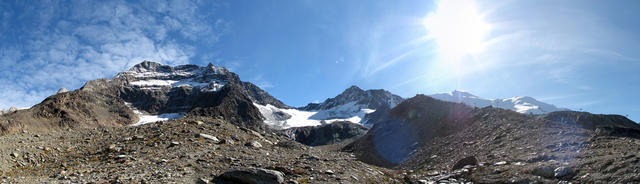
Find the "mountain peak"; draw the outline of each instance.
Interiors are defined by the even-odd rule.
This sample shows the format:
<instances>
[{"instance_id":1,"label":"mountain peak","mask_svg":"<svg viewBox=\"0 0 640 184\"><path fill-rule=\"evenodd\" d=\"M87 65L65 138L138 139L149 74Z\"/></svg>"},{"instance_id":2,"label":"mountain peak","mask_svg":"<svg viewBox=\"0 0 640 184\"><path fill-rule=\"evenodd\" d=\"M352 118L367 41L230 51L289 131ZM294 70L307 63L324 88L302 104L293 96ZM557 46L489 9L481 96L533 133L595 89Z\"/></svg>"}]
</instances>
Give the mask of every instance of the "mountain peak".
<instances>
[{"instance_id":1,"label":"mountain peak","mask_svg":"<svg viewBox=\"0 0 640 184\"><path fill-rule=\"evenodd\" d=\"M111 95L122 97L126 102L130 103L139 110L152 114L165 113L181 113L194 107L194 103L200 103L196 99L219 91L228 84L233 84L242 86L242 92L257 104L265 104L269 103L275 106L284 108L288 107L258 87L248 82L241 81L238 75L225 69L224 67L215 66L210 63L206 66L200 66L191 64L172 66L150 61L143 61L126 71L118 73L113 79L107 80L98 80L87 82L82 89L92 91L106 91ZM112 89L126 88L127 92L122 92ZM183 98L172 98L177 95L187 96ZM107 88L111 88L110 92Z\"/></svg>"},{"instance_id":2,"label":"mountain peak","mask_svg":"<svg viewBox=\"0 0 640 184\"><path fill-rule=\"evenodd\" d=\"M403 100L401 97L384 90L364 90L355 85L352 85L340 94L334 98L330 98L321 103L312 103L304 107L301 107L301 109L308 110L324 110L329 109L351 103L361 105L364 107L371 109L377 109L383 106L387 106L388 109L392 108Z\"/></svg>"},{"instance_id":3,"label":"mountain peak","mask_svg":"<svg viewBox=\"0 0 640 184\"><path fill-rule=\"evenodd\" d=\"M355 85L353 85L351 86L344 91L343 93L352 92L361 92L365 91L363 90L357 86Z\"/></svg>"},{"instance_id":4,"label":"mountain peak","mask_svg":"<svg viewBox=\"0 0 640 184\"><path fill-rule=\"evenodd\" d=\"M56 94L62 93L69 92L66 88L62 87L64 88L60 88L57 92Z\"/></svg>"},{"instance_id":5,"label":"mountain peak","mask_svg":"<svg viewBox=\"0 0 640 184\"><path fill-rule=\"evenodd\" d=\"M452 96L461 97L478 97L466 91L460 90L453 90L453 91L448 94L451 94Z\"/></svg>"},{"instance_id":6,"label":"mountain peak","mask_svg":"<svg viewBox=\"0 0 640 184\"><path fill-rule=\"evenodd\" d=\"M158 67L165 66L160 63L144 60L144 61L140 63L135 65L127 71L134 71L138 72L147 71L151 71L156 70Z\"/></svg>"},{"instance_id":7,"label":"mountain peak","mask_svg":"<svg viewBox=\"0 0 640 184\"><path fill-rule=\"evenodd\" d=\"M531 101L537 101L537 100L531 97L527 96L515 96L517 97L513 97L512 99L517 100L521 100L530 102Z\"/></svg>"}]
</instances>

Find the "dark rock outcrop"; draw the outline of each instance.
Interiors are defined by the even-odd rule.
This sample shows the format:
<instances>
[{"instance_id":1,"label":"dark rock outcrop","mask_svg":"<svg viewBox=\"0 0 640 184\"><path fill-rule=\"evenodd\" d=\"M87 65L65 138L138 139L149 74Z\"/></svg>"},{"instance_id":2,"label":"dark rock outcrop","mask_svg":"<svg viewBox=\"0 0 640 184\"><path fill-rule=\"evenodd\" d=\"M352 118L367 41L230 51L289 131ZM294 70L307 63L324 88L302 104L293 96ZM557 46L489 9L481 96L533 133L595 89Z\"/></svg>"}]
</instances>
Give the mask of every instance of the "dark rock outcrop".
<instances>
[{"instance_id":1,"label":"dark rock outcrop","mask_svg":"<svg viewBox=\"0 0 640 184\"><path fill-rule=\"evenodd\" d=\"M454 170L461 169L468 165L475 166L473 165L478 165L478 161L475 156L470 156L459 160L452 166L451 170Z\"/></svg>"},{"instance_id":2,"label":"dark rock outcrop","mask_svg":"<svg viewBox=\"0 0 640 184\"><path fill-rule=\"evenodd\" d=\"M576 126L596 132L597 135L611 136L640 138L640 125L621 115L611 115L593 114L585 112L565 111L547 113L546 115L542 116L543 119L573 126Z\"/></svg>"},{"instance_id":3,"label":"dark rock outcrop","mask_svg":"<svg viewBox=\"0 0 640 184\"><path fill-rule=\"evenodd\" d=\"M301 143L311 146L316 146L332 144L340 142L348 139L355 138L363 135L367 132L368 128L363 126L359 124L353 123L346 121L339 121L328 124L317 126L298 127L282 130L285 135Z\"/></svg>"},{"instance_id":4,"label":"dark rock outcrop","mask_svg":"<svg viewBox=\"0 0 640 184\"><path fill-rule=\"evenodd\" d=\"M219 92L213 93L206 93L209 95L203 97L196 103L194 103L195 108L188 112L185 116L190 117L198 116L215 117L219 117L239 126L261 131L267 130L268 128L262 121L262 116L257 108L252 103L251 99L242 93L240 86L233 84L226 84Z\"/></svg>"}]
</instances>

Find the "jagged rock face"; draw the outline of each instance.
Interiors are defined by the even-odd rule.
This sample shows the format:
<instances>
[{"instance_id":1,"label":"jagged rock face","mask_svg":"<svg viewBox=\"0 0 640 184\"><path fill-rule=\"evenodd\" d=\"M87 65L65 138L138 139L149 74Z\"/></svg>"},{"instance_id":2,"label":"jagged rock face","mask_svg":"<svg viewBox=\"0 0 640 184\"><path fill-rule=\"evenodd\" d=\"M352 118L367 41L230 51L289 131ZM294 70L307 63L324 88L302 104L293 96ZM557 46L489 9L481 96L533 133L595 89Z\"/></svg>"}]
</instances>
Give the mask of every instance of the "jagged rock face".
<instances>
[{"instance_id":1,"label":"jagged rock face","mask_svg":"<svg viewBox=\"0 0 640 184\"><path fill-rule=\"evenodd\" d=\"M292 139L304 144L311 146L316 146L332 144L340 142L349 139L358 137L363 135L367 132L368 128L363 126L359 124L353 123L346 121L340 121L318 126L297 127L283 130L284 134Z\"/></svg>"},{"instance_id":2,"label":"jagged rock face","mask_svg":"<svg viewBox=\"0 0 640 184\"><path fill-rule=\"evenodd\" d=\"M223 86L228 83L239 83L240 81L238 76L222 67L217 67L210 65L207 67L200 67L196 65L182 65L173 67L152 62L145 61L124 72L119 73L116 77L125 79L125 85L134 87L139 89L150 90L156 90L164 88L171 88L184 86L189 87L203 91L217 91Z\"/></svg>"},{"instance_id":3,"label":"jagged rock face","mask_svg":"<svg viewBox=\"0 0 640 184\"><path fill-rule=\"evenodd\" d=\"M252 100L242 93L242 87L235 84L227 84L218 93L208 93L196 103L194 104L195 108L189 111L185 116L188 117L196 117L200 116L211 117L219 117L234 124L255 130L263 131L270 129L262 122L263 118L258 109L253 105Z\"/></svg>"},{"instance_id":4,"label":"jagged rock face","mask_svg":"<svg viewBox=\"0 0 640 184\"><path fill-rule=\"evenodd\" d=\"M403 100L402 98L389 92L382 90L371 90L365 91L355 86L352 86L334 98L331 98L322 103L312 103L304 107L283 109L269 105L264 105L256 104L265 118L265 123L277 129L284 129L293 127L314 126L322 125L322 122L329 123L337 121L348 121L361 124L368 127L373 126L370 122L369 114L376 113L376 114L385 113L399 102Z\"/></svg>"},{"instance_id":5,"label":"jagged rock face","mask_svg":"<svg viewBox=\"0 0 640 184\"><path fill-rule=\"evenodd\" d=\"M187 113L191 115L218 116L241 126L258 130L265 130L266 126L262 124L262 116L253 103L267 103L284 107L288 107L279 101L251 83L241 81L238 76L222 67L209 66L183 65L173 67L152 62L146 61L116 75L113 79L100 79L88 82L79 90L65 93L62 88L59 93L50 97L30 109L10 114L5 114L0 120L0 131L5 134L22 130L47 131L70 128L87 128L103 126L120 126L136 123L139 117L127 103L139 110L152 114L177 113Z\"/></svg>"},{"instance_id":6,"label":"jagged rock face","mask_svg":"<svg viewBox=\"0 0 640 184\"><path fill-rule=\"evenodd\" d=\"M377 109L384 106L391 108L403 101L402 97L400 97L389 92L384 90L369 90L365 91L356 86L351 86L342 93L334 98L330 98L326 100L322 103L311 103L304 107L298 109L309 111L318 110L324 110L329 109L352 102L358 105L364 105L364 107L371 109Z\"/></svg>"},{"instance_id":7,"label":"jagged rock face","mask_svg":"<svg viewBox=\"0 0 640 184\"><path fill-rule=\"evenodd\" d=\"M269 94L254 84L249 82L242 82L242 88L243 86L242 92L249 97L255 102L259 104L264 105L269 104L279 108L291 108L279 100Z\"/></svg>"},{"instance_id":8,"label":"jagged rock face","mask_svg":"<svg viewBox=\"0 0 640 184\"><path fill-rule=\"evenodd\" d=\"M360 122L353 122L355 123L359 123L366 126L373 126L371 119L377 117L375 114L386 114L388 110L394 107L405 99L382 89L365 91L356 86L352 86L336 97L327 99L322 103L311 103L304 107L299 108L300 110L311 111L319 111L316 115L324 119L343 118L356 114L363 110L368 109L367 111L376 111L372 113L365 114L362 118ZM369 115L374 114L373 117Z\"/></svg>"},{"instance_id":9,"label":"jagged rock face","mask_svg":"<svg viewBox=\"0 0 640 184\"><path fill-rule=\"evenodd\" d=\"M152 62L145 61L124 72L122 72L112 79L101 79L89 82L81 89L87 91L94 91L120 97L131 104L138 109L154 114L163 113L167 113L184 112L196 107L200 100L215 92L220 91L222 87L228 84L235 84L241 86L241 92L247 96L253 101L259 104L270 104L281 107L288 107L281 102L251 83L241 81L235 73L230 72L223 67L217 67L210 64L206 67L202 67L195 65L182 65L173 67Z\"/></svg>"},{"instance_id":10,"label":"jagged rock face","mask_svg":"<svg viewBox=\"0 0 640 184\"><path fill-rule=\"evenodd\" d=\"M0 124L1 134L7 134L16 133L20 131L41 132L71 128L109 127L126 125L137 121L136 116L131 109L127 107L121 99L110 96L97 93L82 91L75 91L71 92L57 94L49 97L39 104L35 105L29 109L16 111L16 113L6 114L6 118L11 121Z\"/></svg>"}]
</instances>

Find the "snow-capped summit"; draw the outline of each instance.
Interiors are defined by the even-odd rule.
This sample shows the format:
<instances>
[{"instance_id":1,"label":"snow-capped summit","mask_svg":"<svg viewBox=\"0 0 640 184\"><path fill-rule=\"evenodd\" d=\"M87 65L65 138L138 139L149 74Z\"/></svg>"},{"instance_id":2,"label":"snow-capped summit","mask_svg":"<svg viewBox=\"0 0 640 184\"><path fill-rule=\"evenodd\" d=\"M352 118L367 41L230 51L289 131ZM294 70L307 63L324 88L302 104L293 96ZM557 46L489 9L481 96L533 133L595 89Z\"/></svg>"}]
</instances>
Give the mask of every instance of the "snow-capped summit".
<instances>
[{"instance_id":1,"label":"snow-capped summit","mask_svg":"<svg viewBox=\"0 0 640 184\"><path fill-rule=\"evenodd\" d=\"M467 92L456 90L448 93L442 93L430 95L431 97L445 101L455 102L459 103L463 103L473 107L483 107L492 106L494 107L512 110L520 113L533 114L543 114L556 111L564 111L570 109L563 108L559 108L553 105L541 102L531 97L523 96L518 96L509 98L497 99L487 99L479 97Z\"/></svg>"},{"instance_id":2,"label":"snow-capped summit","mask_svg":"<svg viewBox=\"0 0 640 184\"><path fill-rule=\"evenodd\" d=\"M465 97L474 98L478 98L478 97L466 91L457 90L453 90L455 91L449 92L450 95L455 96Z\"/></svg>"},{"instance_id":3,"label":"snow-capped summit","mask_svg":"<svg viewBox=\"0 0 640 184\"><path fill-rule=\"evenodd\" d=\"M285 128L305 126L314 126L337 121L348 121L362 124L366 126L372 126L368 122L367 114L373 113L377 110L387 111L403 101L403 98L381 89L375 90L363 90L356 86L351 86L336 97L327 99L321 103L311 103L306 106L295 109L285 109L273 107L274 106L256 104L265 118L265 122L273 127L281 128Z\"/></svg>"},{"instance_id":4,"label":"snow-capped summit","mask_svg":"<svg viewBox=\"0 0 640 184\"><path fill-rule=\"evenodd\" d=\"M476 107L485 107L491 105L492 105L492 100L488 99L481 98L472 94L468 92L458 90L454 90L454 91L446 93L442 93L430 95L431 97L445 101L461 103L464 103L471 106Z\"/></svg>"},{"instance_id":5,"label":"snow-capped summit","mask_svg":"<svg viewBox=\"0 0 640 184\"><path fill-rule=\"evenodd\" d=\"M196 88L201 91L219 91L223 86L229 82L238 82L239 78L228 71L223 67L216 67L211 64L207 67L200 67L196 65L182 65L173 67L149 61L145 61L124 72L120 73L115 77L125 79L127 85L142 89L151 90L159 90L163 88L182 87Z\"/></svg>"},{"instance_id":6,"label":"snow-capped summit","mask_svg":"<svg viewBox=\"0 0 640 184\"><path fill-rule=\"evenodd\" d=\"M149 61L144 61L125 71L118 73L113 79L100 79L87 82L80 90L100 93L121 98L140 116L140 121L147 119L154 120L163 117L180 117L174 114L183 114L197 107L205 107L211 105L210 101L215 100L219 92L224 91L224 87L230 85L236 86L240 93L244 96L248 97L253 103L265 105L269 104L279 108L289 108L280 101L250 82L244 82L240 80L239 76L223 67L214 66L212 63L205 67L191 64L186 65L172 66L165 65Z\"/></svg>"},{"instance_id":7,"label":"snow-capped summit","mask_svg":"<svg viewBox=\"0 0 640 184\"><path fill-rule=\"evenodd\" d=\"M343 92L337 96L333 98L327 98L324 102L320 103L311 103L304 107L298 108L304 110L325 110L333 108L337 106L348 104L352 102L360 106L372 109L376 109L382 106L386 106L390 108L394 107L404 99L399 96L395 95L387 91L381 89L373 90L369 90L365 91L355 85L348 88Z\"/></svg>"},{"instance_id":8,"label":"snow-capped summit","mask_svg":"<svg viewBox=\"0 0 640 184\"><path fill-rule=\"evenodd\" d=\"M61 88L58 90L56 94L69 92L68 89L67 89L63 87L64 88Z\"/></svg>"}]
</instances>

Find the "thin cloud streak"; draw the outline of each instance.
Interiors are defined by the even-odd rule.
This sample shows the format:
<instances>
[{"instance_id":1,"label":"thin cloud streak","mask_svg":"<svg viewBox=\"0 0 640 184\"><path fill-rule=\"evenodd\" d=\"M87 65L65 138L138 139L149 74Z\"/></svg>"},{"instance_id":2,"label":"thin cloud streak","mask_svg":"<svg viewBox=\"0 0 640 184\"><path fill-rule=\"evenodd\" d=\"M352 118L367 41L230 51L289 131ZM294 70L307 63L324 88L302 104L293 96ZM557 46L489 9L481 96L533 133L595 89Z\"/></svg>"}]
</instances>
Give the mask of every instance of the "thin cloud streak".
<instances>
[{"instance_id":1,"label":"thin cloud streak","mask_svg":"<svg viewBox=\"0 0 640 184\"><path fill-rule=\"evenodd\" d=\"M396 64L400 61L401 61L406 57L412 54L416 50L414 49L408 51L393 58L372 70L368 75L372 75L378 72Z\"/></svg>"}]
</instances>

